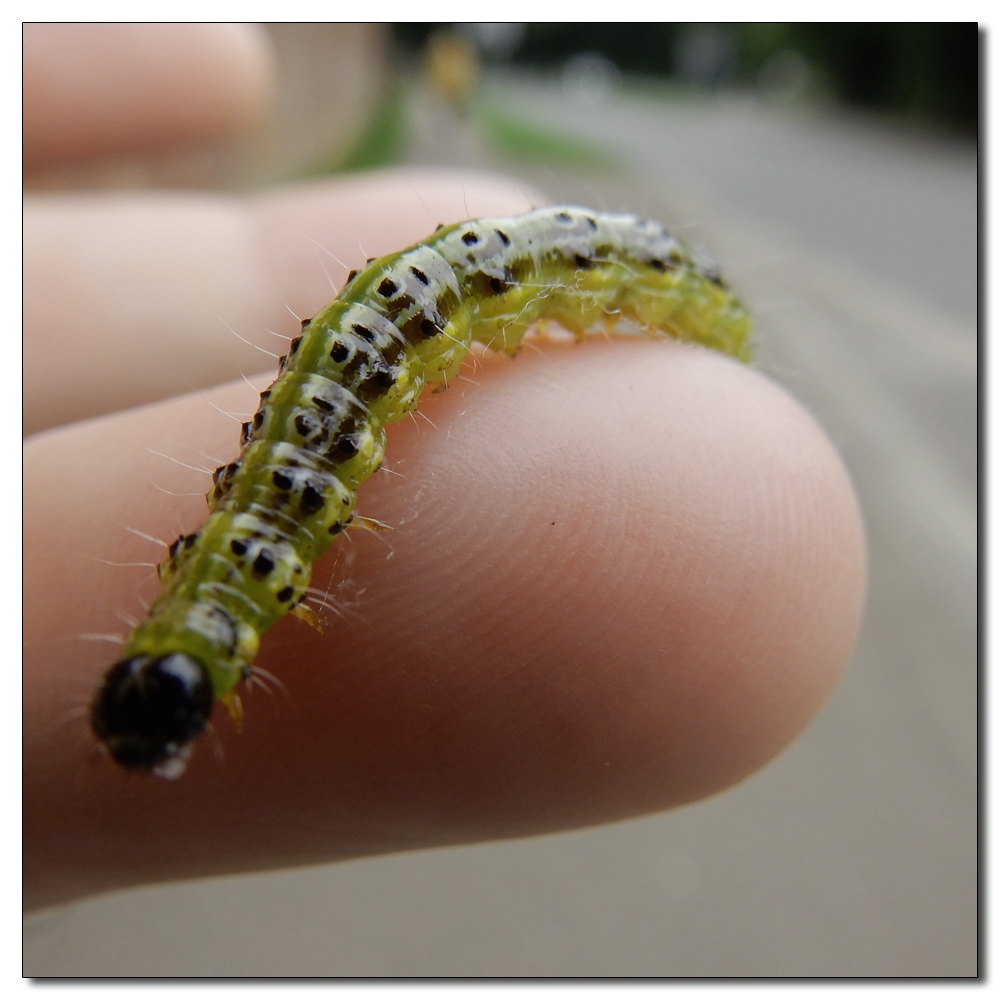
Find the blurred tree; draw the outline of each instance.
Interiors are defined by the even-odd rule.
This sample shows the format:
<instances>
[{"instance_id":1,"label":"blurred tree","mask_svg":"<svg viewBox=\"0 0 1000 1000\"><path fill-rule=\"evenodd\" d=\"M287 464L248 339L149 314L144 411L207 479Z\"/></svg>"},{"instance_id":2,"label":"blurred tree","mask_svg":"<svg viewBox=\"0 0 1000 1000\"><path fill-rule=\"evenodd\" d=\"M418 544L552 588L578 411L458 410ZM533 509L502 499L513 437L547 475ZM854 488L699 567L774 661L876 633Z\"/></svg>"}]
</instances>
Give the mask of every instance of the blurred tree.
<instances>
[{"instance_id":1,"label":"blurred tree","mask_svg":"<svg viewBox=\"0 0 1000 1000\"><path fill-rule=\"evenodd\" d=\"M534 23L528 25L524 40L515 54L516 61L537 64L560 63L581 52L597 53L612 61L621 69L629 72L668 75L674 72L677 41L682 25L666 22L649 23L617 22L603 23L588 22L584 23Z\"/></svg>"},{"instance_id":2,"label":"blurred tree","mask_svg":"<svg viewBox=\"0 0 1000 1000\"><path fill-rule=\"evenodd\" d=\"M952 23L816 23L791 25L791 39L808 57L824 67L837 96L852 105L886 110L936 121L961 128L974 128L978 119L979 65L979 34L976 22Z\"/></svg>"},{"instance_id":3,"label":"blurred tree","mask_svg":"<svg viewBox=\"0 0 1000 1000\"><path fill-rule=\"evenodd\" d=\"M525 24L503 51L484 54L538 67L557 67L583 52L603 57L625 72L680 77L710 85L729 79L754 84L767 63L780 54L788 64L790 55L809 64L827 83L834 96L849 105L891 112L964 130L975 130L978 119L980 44L977 22L741 23L706 25L662 22L541 22ZM435 29L445 26L437 23L409 23L394 25L396 41L414 49L421 48ZM711 72L700 72L705 59L693 60L706 46L691 46L692 39L706 38L705 29L713 31L714 51L726 52Z\"/></svg>"}]
</instances>

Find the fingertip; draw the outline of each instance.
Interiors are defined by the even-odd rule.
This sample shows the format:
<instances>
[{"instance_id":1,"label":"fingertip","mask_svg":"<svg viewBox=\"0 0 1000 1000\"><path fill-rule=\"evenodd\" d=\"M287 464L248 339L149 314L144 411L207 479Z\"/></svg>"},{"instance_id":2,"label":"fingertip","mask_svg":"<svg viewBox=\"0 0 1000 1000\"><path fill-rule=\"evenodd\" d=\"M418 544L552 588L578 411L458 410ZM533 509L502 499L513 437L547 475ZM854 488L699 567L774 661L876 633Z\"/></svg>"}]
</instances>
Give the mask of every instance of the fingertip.
<instances>
[{"instance_id":1,"label":"fingertip","mask_svg":"<svg viewBox=\"0 0 1000 1000\"><path fill-rule=\"evenodd\" d=\"M851 483L835 450L811 417L780 388L751 369L686 344L617 343L562 348L482 367L473 386L454 388L425 408L436 426L399 425L386 460L407 477L379 479L365 496L366 512L404 528L392 538L392 563L375 553L353 565L354 584L364 592L365 627L344 622L337 644L359 676L386 676L379 663L407 664L408 682L397 691L381 686L382 705L364 712L392 714L393 744L399 743L400 783L426 754L441 754L434 740L413 742L403 707L425 680L436 710L423 701L413 723L452 745L441 780L480 790L481 823L548 827L609 820L677 805L715 793L763 766L804 728L833 688L850 655L859 624L866 575L863 531ZM304 638L322 663L322 641Z\"/></svg>"},{"instance_id":2,"label":"fingertip","mask_svg":"<svg viewBox=\"0 0 1000 1000\"><path fill-rule=\"evenodd\" d=\"M274 83L270 47L262 28L248 24L52 24L24 25L24 161L27 168L97 156L149 151L241 132L257 122L269 104Z\"/></svg>"}]
</instances>

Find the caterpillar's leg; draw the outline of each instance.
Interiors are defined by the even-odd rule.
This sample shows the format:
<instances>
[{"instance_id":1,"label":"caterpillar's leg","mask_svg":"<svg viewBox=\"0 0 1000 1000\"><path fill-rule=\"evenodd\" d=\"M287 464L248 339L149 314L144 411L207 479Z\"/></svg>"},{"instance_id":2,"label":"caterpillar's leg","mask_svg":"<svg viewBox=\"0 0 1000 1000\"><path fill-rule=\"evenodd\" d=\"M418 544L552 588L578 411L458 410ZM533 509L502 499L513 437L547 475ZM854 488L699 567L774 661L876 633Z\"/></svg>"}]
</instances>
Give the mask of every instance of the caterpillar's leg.
<instances>
[{"instance_id":1,"label":"caterpillar's leg","mask_svg":"<svg viewBox=\"0 0 1000 1000\"><path fill-rule=\"evenodd\" d=\"M228 710L235 728L238 733L242 733L244 712L240 697L235 691L231 691L218 699Z\"/></svg>"},{"instance_id":2,"label":"caterpillar's leg","mask_svg":"<svg viewBox=\"0 0 1000 1000\"><path fill-rule=\"evenodd\" d=\"M392 531L396 530L394 527L378 520L354 514L346 524L347 528L361 528L373 531Z\"/></svg>"},{"instance_id":3,"label":"caterpillar's leg","mask_svg":"<svg viewBox=\"0 0 1000 1000\"><path fill-rule=\"evenodd\" d=\"M307 605L300 603L290 609L289 614L300 619L317 631L321 636L325 634L314 611Z\"/></svg>"}]
</instances>

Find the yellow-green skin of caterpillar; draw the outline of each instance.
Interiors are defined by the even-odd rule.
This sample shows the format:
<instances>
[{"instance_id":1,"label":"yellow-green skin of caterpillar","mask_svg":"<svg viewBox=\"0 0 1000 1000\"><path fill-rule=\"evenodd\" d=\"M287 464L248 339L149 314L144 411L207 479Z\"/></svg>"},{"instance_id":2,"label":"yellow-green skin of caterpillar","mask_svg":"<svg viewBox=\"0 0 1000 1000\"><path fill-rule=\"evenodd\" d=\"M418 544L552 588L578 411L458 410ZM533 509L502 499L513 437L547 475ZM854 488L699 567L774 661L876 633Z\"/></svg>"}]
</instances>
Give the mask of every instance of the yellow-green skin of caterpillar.
<instances>
[{"instance_id":1,"label":"yellow-green skin of caterpillar","mask_svg":"<svg viewBox=\"0 0 1000 1000\"><path fill-rule=\"evenodd\" d=\"M207 521L197 534L179 539L160 568L163 590L128 640L125 655L186 652L207 666L215 698L226 696L248 673L263 633L304 596L312 566L352 515L359 485L379 468L385 447L385 425L401 418L416 406L426 382L442 382L458 370L473 340L513 353L531 324L545 317L577 332L626 317L654 334L695 341L748 361L749 316L708 264L702 263L657 224L629 215L598 213L574 207L547 207L513 218L482 219L441 228L425 242L376 260L351 279L337 298L305 326L251 423L244 426L244 447L238 461L217 471Z\"/></svg>"}]
</instances>

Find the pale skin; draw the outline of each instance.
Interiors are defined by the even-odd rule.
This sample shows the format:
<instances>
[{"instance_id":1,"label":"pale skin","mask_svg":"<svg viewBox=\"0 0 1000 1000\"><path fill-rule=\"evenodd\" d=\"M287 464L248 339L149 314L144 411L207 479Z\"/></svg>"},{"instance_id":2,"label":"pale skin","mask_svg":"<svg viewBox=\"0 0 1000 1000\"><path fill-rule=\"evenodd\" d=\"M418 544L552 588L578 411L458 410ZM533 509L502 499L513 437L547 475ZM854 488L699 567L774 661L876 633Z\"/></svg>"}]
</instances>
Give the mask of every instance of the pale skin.
<instances>
[{"instance_id":1,"label":"pale skin","mask_svg":"<svg viewBox=\"0 0 1000 1000\"><path fill-rule=\"evenodd\" d=\"M315 566L313 581L341 606L342 617L320 608L324 633L288 617L267 634L258 664L280 678L288 693L246 695L242 735L219 705L185 775L175 782L125 773L96 749L83 713L116 647L79 635L127 631L118 614L137 616L156 591L155 570L101 563L157 562L164 552L126 527L168 542L202 518L205 490L208 477L170 460L209 468L236 455L239 415L254 409L256 395L243 379L216 385L227 373L273 371L273 363L232 336L193 338L188 328L212 290L212 314L280 354L281 341L260 331L296 332L285 306L306 317L332 297L313 238L347 263L407 246L444 221L526 210L525 193L512 181L482 175L404 171L298 186L246 198L131 193L112 200L37 196L27 206L26 395L30 427L59 426L29 439L26 447L24 732L25 902L33 908L138 883L322 862L413 848L538 834L668 809L721 791L765 764L801 731L822 705L849 658L861 615L865 576L863 533L851 484L833 447L811 417L779 387L752 369L708 350L662 341L599 339L579 345L542 341L515 358L481 355L447 391L424 400L421 417L391 426L386 467L361 489L360 512L396 527L393 533L354 532ZM217 46L227 65L267 95L266 49L258 35L193 26L171 33L169 45ZM236 126L254 111L204 86L197 106L172 108L169 128L202 112L219 128ZM135 322L136 289L192 272L199 281L169 280L153 323ZM65 322L52 323L53 310L86 265L86 292ZM61 155L43 117L35 132L40 157ZM195 393L171 397L178 375L205 371ZM120 136L104 122L108 150L128 148L127 117ZM142 58L116 69L104 54L101 67L142 75ZM133 54L156 26L134 26ZM323 257L335 281L345 276L332 257Z\"/></svg>"}]
</instances>

